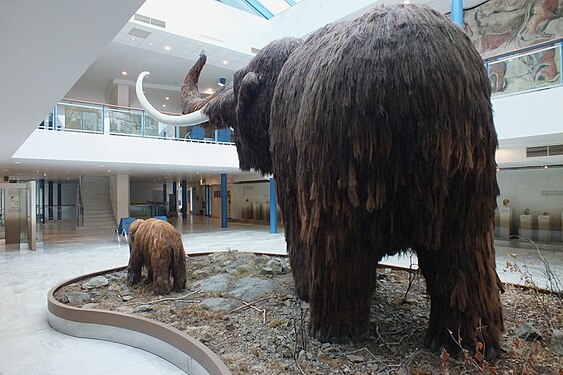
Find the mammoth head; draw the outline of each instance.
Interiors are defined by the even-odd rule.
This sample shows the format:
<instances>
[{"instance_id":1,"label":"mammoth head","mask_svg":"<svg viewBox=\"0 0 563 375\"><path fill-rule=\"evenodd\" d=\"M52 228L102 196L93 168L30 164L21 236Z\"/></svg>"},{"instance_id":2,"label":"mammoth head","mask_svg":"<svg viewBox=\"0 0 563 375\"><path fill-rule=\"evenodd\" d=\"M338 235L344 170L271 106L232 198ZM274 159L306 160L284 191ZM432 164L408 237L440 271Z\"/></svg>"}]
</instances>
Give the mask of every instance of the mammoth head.
<instances>
[{"instance_id":1,"label":"mammoth head","mask_svg":"<svg viewBox=\"0 0 563 375\"><path fill-rule=\"evenodd\" d=\"M222 87L209 97L201 98L197 85L201 71L206 61L206 57L203 53L187 74L182 86L181 94L184 116L167 116L154 109L143 95L142 80L149 72L142 72L137 81L136 91L141 105L149 115L161 122L181 126L191 126L207 122L215 128L223 128L230 127L234 129L234 137L241 169L246 170L254 169L264 174L272 173L272 163L270 153L269 131L271 104L276 86L278 75L284 64L293 51L302 44L301 40L294 38L284 38L272 42L262 49L251 61L248 65L235 73L233 82Z\"/></svg>"}]
</instances>

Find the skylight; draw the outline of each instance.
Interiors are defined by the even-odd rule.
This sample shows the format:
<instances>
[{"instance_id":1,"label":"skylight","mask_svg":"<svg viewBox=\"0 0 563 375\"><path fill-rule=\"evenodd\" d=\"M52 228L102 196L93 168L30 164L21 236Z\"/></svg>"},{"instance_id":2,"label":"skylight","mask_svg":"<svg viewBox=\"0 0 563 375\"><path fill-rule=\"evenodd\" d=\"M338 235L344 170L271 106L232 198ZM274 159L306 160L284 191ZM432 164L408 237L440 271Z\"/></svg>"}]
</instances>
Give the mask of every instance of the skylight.
<instances>
[{"instance_id":1,"label":"skylight","mask_svg":"<svg viewBox=\"0 0 563 375\"><path fill-rule=\"evenodd\" d=\"M215 0L222 3L242 10L247 12L264 18L269 19L291 7L297 3L301 2L303 0Z\"/></svg>"}]
</instances>

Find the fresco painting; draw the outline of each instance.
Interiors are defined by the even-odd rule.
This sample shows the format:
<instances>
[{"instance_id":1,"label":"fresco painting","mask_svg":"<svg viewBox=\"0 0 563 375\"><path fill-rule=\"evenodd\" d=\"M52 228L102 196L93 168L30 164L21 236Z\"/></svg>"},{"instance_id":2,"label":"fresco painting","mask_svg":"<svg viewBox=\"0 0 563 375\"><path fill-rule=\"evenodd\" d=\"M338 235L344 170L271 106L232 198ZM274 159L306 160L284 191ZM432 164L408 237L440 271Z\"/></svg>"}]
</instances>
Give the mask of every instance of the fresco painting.
<instances>
[{"instance_id":1,"label":"fresco painting","mask_svg":"<svg viewBox=\"0 0 563 375\"><path fill-rule=\"evenodd\" d=\"M563 37L563 0L493 0L475 8L464 12L465 30L484 59L491 58L498 55L558 39ZM488 62L489 73L493 95L505 95L554 86L561 85L561 42L548 48L544 46L520 56L514 56L501 59L494 59Z\"/></svg>"}]
</instances>

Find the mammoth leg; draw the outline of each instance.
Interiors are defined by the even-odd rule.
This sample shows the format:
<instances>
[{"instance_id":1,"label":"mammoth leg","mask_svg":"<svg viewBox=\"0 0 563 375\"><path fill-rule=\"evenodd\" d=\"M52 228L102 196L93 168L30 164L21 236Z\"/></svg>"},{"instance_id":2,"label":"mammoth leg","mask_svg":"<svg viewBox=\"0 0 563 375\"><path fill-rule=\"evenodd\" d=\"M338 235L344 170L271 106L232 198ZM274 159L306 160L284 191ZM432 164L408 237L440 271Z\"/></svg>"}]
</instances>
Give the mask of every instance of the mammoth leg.
<instances>
[{"instance_id":1,"label":"mammoth leg","mask_svg":"<svg viewBox=\"0 0 563 375\"><path fill-rule=\"evenodd\" d=\"M162 295L167 294L170 290L170 258L161 253L161 257L153 256L152 262L153 280L153 289L155 294ZM164 249L159 249L160 251Z\"/></svg>"},{"instance_id":2,"label":"mammoth leg","mask_svg":"<svg viewBox=\"0 0 563 375\"><path fill-rule=\"evenodd\" d=\"M131 248L130 253L130 257L128 265L127 280L129 285L133 285L137 283L141 280L141 275L143 264L143 257L140 250L138 246Z\"/></svg>"},{"instance_id":3,"label":"mammoth leg","mask_svg":"<svg viewBox=\"0 0 563 375\"><path fill-rule=\"evenodd\" d=\"M458 239L452 242L447 241L442 248L434 250L417 250L419 265L426 280L427 291L431 298L431 309L429 323L425 339L425 345L435 352L443 348L454 354L460 351L460 345L472 351L476 348L478 342L484 345L485 358L489 360L494 358L500 349L499 339L503 326L503 319L499 293L502 287L495 270L495 259L493 243L493 229L491 224L488 233L477 237L475 241L468 241L465 233L460 233Z\"/></svg>"},{"instance_id":4,"label":"mammoth leg","mask_svg":"<svg viewBox=\"0 0 563 375\"><path fill-rule=\"evenodd\" d=\"M170 267L173 278L173 291L179 291L185 288L186 284L186 258L185 253L182 246L173 249L173 262Z\"/></svg>"},{"instance_id":5,"label":"mammoth leg","mask_svg":"<svg viewBox=\"0 0 563 375\"><path fill-rule=\"evenodd\" d=\"M304 301L309 301L309 278L307 254L299 240L291 240L288 238L286 239L292 274L295 285L295 291L298 298Z\"/></svg>"},{"instance_id":6,"label":"mammoth leg","mask_svg":"<svg viewBox=\"0 0 563 375\"><path fill-rule=\"evenodd\" d=\"M284 229L290 264L295 285L295 291L298 298L305 301L309 301L309 270L307 256L304 245L300 237L301 228L298 208L295 201L295 197L297 193L293 177L289 178L281 179L276 183L278 201L280 206L285 230Z\"/></svg>"},{"instance_id":7,"label":"mammoth leg","mask_svg":"<svg viewBox=\"0 0 563 375\"><path fill-rule=\"evenodd\" d=\"M341 229L317 237L317 241L310 247L311 254L310 261L310 301L311 315L309 324L310 334L322 342L345 343L362 339L367 337L369 333L369 324L370 302L375 283L375 277L377 262L373 249L359 238L348 238L344 242L347 246L339 247L335 238Z\"/></svg>"}]
</instances>

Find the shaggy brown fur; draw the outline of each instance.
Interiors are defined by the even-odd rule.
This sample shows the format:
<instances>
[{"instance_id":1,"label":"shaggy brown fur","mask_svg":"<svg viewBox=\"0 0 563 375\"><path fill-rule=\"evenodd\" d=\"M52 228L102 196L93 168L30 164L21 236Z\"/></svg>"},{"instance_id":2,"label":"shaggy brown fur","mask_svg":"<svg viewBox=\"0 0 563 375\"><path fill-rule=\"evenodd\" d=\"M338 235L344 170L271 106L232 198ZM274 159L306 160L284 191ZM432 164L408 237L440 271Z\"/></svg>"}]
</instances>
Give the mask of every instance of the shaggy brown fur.
<instances>
[{"instance_id":1,"label":"shaggy brown fur","mask_svg":"<svg viewBox=\"0 0 563 375\"><path fill-rule=\"evenodd\" d=\"M488 357L493 357L499 348L499 338L503 325L499 293L502 287L496 274L493 235L494 212L498 193L494 156L497 143L490 102L490 84L481 59L467 36L443 16L427 7L408 5L375 8L357 20L327 25L303 42L285 39L271 43L234 77L233 90L214 95L203 109L213 119L227 119L235 131L242 169L254 169L275 175L286 232L286 237L298 294L302 298L310 297L311 306L310 333L319 340L344 342L365 337L369 330L369 313L377 263L383 256L411 249L416 252L432 301L426 345L437 351L443 345L451 351L457 348L447 330L459 333L464 346L471 348L476 340L485 343ZM216 106L212 103L234 103L234 107ZM236 108L236 120L230 115Z\"/></svg>"},{"instance_id":2,"label":"shaggy brown fur","mask_svg":"<svg viewBox=\"0 0 563 375\"><path fill-rule=\"evenodd\" d=\"M186 280L186 259L181 237L177 230L170 224L162 220L150 219L144 221L139 219L132 223L130 230L130 256L128 272L128 280L130 285L140 282L143 265L147 268L147 283L153 283L155 294L165 294L171 291L170 277L174 278L172 289L176 292L185 288Z\"/></svg>"}]
</instances>

